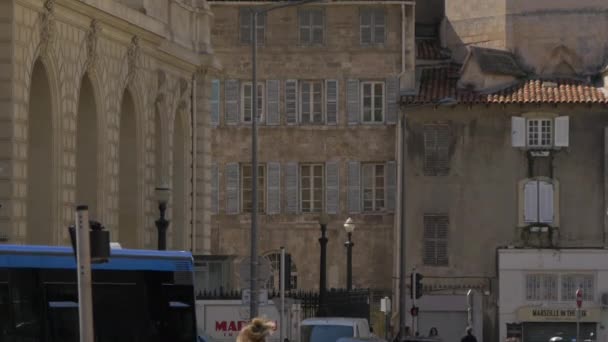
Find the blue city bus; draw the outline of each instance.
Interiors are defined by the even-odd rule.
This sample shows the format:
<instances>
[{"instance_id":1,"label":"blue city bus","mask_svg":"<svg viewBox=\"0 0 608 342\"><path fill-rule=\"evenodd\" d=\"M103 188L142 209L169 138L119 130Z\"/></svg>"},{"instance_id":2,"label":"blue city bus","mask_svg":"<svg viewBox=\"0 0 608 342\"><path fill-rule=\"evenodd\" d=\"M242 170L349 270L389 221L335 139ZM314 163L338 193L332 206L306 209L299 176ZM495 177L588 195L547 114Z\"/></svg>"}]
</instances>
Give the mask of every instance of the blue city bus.
<instances>
[{"instance_id":1,"label":"blue city bus","mask_svg":"<svg viewBox=\"0 0 608 342\"><path fill-rule=\"evenodd\" d=\"M195 302L193 280L193 259L189 252L112 249L109 263L92 265L95 342L196 342ZM75 256L71 247L0 245L0 341L13 342L79 342L77 277Z\"/></svg>"}]
</instances>

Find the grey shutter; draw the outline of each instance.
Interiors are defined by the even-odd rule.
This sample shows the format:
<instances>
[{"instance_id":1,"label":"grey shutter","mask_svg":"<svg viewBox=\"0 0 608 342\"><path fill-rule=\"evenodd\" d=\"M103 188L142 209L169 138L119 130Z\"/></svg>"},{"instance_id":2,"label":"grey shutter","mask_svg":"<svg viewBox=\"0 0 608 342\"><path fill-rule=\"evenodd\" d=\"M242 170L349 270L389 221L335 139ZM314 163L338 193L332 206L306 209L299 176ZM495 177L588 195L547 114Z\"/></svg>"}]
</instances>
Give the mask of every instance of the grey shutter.
<instances>
[{"instance_id":1,"label":"grey shutter","mask_svg":"<svg viewBox=\"0 0 608 342\"><path fill-rule=\"evenodd\" d=\"M267 80L267 84L266 88L267 92L267 121L266 119L268 125L280 125L279 107L280 81L276 80Z\"/></svg>"},{"instance_id":2,"label":"grey shutter","mask_svg":"<svg viewBox=\"0 0 608 342\"><path fill-rule=\"evenodd\" d=\"M385 185L386 197L386 209L389 211L395 211L396 199L396 162L394 161L387 162L385 167L386 169Z\"/></svg>"},{"instance_id":3,"label":"grey shutter","mask_svg":"<svg viewBox=\"0 0 608 342\"><path fill-rule=\"evenodd\" d=\"M219 183L218 166L215 162L211 166L211 195L210 193L211 199L211 213L214 214L218 214L219 210L218 200L219 193L218 189Z\"/></svg>"},{"instance_id":4,"label":"grey shutter","mask_svg":"<svg viewBox=\"0 0 608 342\"><path fill-rule=\"evenodd\" d=\"M368 45L372 43L372 11L369 9L362 9L360 15L360 43L363 45Z\"/></svg>"},{"instance_id":5,"label":"grey shutter","mask_svg":"<svg viewBox=\"0 0 608 342\"><path fill-rule=\"evenodd\" d=\"M285 83L285 110L286 124L291 125L297 124L298 112L298 103L297 84L297 80L287 80Z\"/></svg>"},{"instance_id":6,"label":"grey shutter","mask_svg":"<svg viewBox=\"0 0 608 342\"><path fill-rule=\"evenodd\" d=\"M347 108L348 124L355 124L359 123L360 119L360 103L359 84L359 80L353 80L351 79L347 81Z\"/></svg>"},{"instance_id":7,"label":"grey shutter","mask_svg":"<svg viewBox=\"0 0 608 342\"><path fill-rule=\"evenodd\" d=\"M569 147L569 116L561 116L556 118L554 122L555 130L555 134L554 147Z\"/></svg>"},{"instance_id":8,"label":"grey shutter","mask_svg":"<svg viewBox=\"0 0 608 342\"><path fill-rule=\"evenodd\" d=\"M349 161L348 166L347 191L348 209L349 213L356 213L360 212L361 195L360 194L360 162L354 161Z\"/></svg>"},{"instance_id":9,"label":"grey shutter","mask_svg":"<svg viewBox=\"0 0 608 342\"><path fill-rule=\"evenodd\" d=\"M553 199L554 197L554 193L553 184L545 181L539 181L538 186L539 218L539 222L549 224L553 223L554 219L554 203Z\"/></svg>"},{"instance_id":10,"label":"grey shutter","mask_svg":"<svg viewBox=\"0 0 608 342\"><path fill-rule=\"evenodd\" d=\"M276 162L268 162L267 165L267 214L280 214L280 182L281 176L280 167L280 163Z\"/></svg>"},{"instance_id":11,"label":"grey shutter","mask_svg":"<svg viewBox=\"0 0 608 342\"><path fill-rule=\"evenodd\" d=\"M226 184L226 214L237 214L239 211L239 185L240 181L239 172L239 163L227 163L226 166L225 180Z\"/></svg>"},{"instance_id":12,"label":"grey shutter","mask_svg":"<svg viewBox=\"0 0 608 342\"><path fill-rule=\"evenodd\" d=\"M526 147L526 119L522 117L515 117L515 116L511 118L512 124L511 122L512 147Z\"/></svg>"},{"instance_id":13,"label":"grey shutter","mask_svg":"<svg viewBox=\"0 0 608 342\"><path fill-rule=\"evenodd\" d=\"M337 119L338 113L338 80L326 80L325 84L326 94L326 120L327 124L333 125L337 124L338 118Z\"/></svg>"},{"instance_id":14,"label":"grey shutter","mask_svg":"<svg viewBox=\"0 0 608 342\"><path fill-rule=\"evenodd\" d=\"M285 179L285 190L286 204L285 213L298 213L299 203L298 198L299 200L298 186L299 182L298 175L298 162L289 162L284 165Z\"/></svg>"},{"instance_id":15,"label":"grey shutter","mask_svg":"<svg viewBox=\"0 0 608 342\"><path fill-rule=\"evenodd\" d=\"M225 120L226 124L237 124L239 120L240 115L239 108L239 80L226 80L225 85Z\"/></svg>"},{"instance_id":16,"label":"grey shutter","mask_svg":"<svg viewBox=\"0 0 608 342\"><path fill-rule=\"evenodd\" d=\"M374 24L373 28L374 44L384 44L385 40L385 11L382 9L378 9L374 11L373 18L373 24Z\"/></svg>"},{"instance_id":17,"label":"grey shutter","mask_svg":"<svg viewBox=\"0 0 608 342\"><path fill-rule=\"evenodd\" d=\"M326 168L325 166L326 174L326 202L326 213L331 214L337 214L339 211L339 161L331 161L326 163Z\"/></svg>"},{"instance_id":18,"label":"grey shutter","mask_svg":"<svg viewBox=\"0 0 608 342\"><path fill-rule=\"evenodd\" d=\"M399 77L390 77L386 79L386 108L387 112L386 119L386 123L391 124L395 124L397 121L397 117L399 109Z\"/></svg>"},{"instance_id":19,"label":"grey shutter","mask_svg":"<svg viewBox=\"0 0 608 342\"><path fill-rule=\"evenodd\" d=\"M524 223L534 223L538 222L538 181L534 180L530 180L524 184Z\"/></svg>"},{"instance_id":20,"label":"grey shutter","mask_svg":"<svg viewBox=\"0 0 608 342\"><path fill-rule=\"evenodd\" d=\"M210 102L211 106L211 126L219 126L220 104L220 80L214 79L211 83L211 98Z\"/></svg>"}]
</instances>

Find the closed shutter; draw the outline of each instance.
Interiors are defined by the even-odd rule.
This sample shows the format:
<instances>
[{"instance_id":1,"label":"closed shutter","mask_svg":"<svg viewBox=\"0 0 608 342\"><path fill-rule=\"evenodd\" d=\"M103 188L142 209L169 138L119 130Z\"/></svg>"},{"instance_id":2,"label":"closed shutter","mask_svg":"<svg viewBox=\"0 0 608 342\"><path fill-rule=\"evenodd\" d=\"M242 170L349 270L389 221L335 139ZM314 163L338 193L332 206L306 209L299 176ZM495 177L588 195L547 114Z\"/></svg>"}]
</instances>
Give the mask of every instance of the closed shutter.
<instances>
[{"instance_id":1,"label":"closed shutter","mask_svg":"<svg viewBox=\"0 0 608 342\"><path fill-rule=\"evenodd\" d=\"M285 213L298 213L299 204L298 203L299 196L298 195L298 163L294 162L289 162L284 165L285 179L285 188L286 206Z\"/></svg>"},{"instance_id":2,"label":"closed shutter","mask_svg":"<svg viewBox=\"0 0 608 342\"><path fill-rule=\"evenodd\" d=\"M386 123L389 124L396 124L399 108L399 77L390 77L386 79L386 110L387 108Z\"/></svg>"},{"instance_id":3,"label":"closed shutter","mask_svg":"<svg viewBox=\"0 0 608 342\"><path fill-rule=\"evenodd\" d=\"M386 175L385 179L386 197L386 209L389 211L395 211L396 199L396 161L390 161L386 163Z\"/></svg>"},{"instance_id":4,"label":"closed shutter","mask_svg":"<svg viewBox=\"0 0 608 342\"><path fill-rule=\"evenodd\" d=\"M360 119L360 103L359 84L359 80L351 80L353 79L347 81L347 108L348 124L355 124L359 123Z\"/></svg>"},{"instance_id":5,"label":"closed shutter","mask_svg":"<svg viewBox=\"0 0 608 342\"><path fill-rule=\"evenodd\" d=\"M268 162L267 165L267 214L280 214L280 174L280 163L276 162Z\"/></svg>"},{"instance_id":6,"label":"closed shutter","mask_svg":"<svg viewBox=\"0 0 608 342\"><path fill-rule=\"evenodd\" d=\"M326 213L331 214L337 214L339 211L339 161L331 161L326 163Z\"/></svg>"},{"instance_id":7,"label":"closed shutter","mask_svg":"<svg viewBox=\"0 0 608 342\"><path fill-rule=\"evenodd\" d=\"M526 147L526 119L522 117L516 117L512 117L511 129L512 147Z\"/></svg>"},{"instance_id":8,"label":"closed shutter","mask_svg":"<svg viewBox=\"0 0 608 342\"><path fill-rule=\"evenodd\" d=\"M211 195L210 193L211 199L211 210L212 214L218 214L219 210L218 200L219 193L218 189L219 181L218 166L215 162L211 166Z\"/></svg>"},{"instance_id":9,"label":"closed shutter","mask_svg":"<svg viewBox=\"0 0 608 342\"><path fill-rule=\"evenodd\" d=\"M525 183L524 188L524 223L534 223L538 222L538 181L532 180Z\"/></svg>"},{"instance_id":10,"label":"closed shutter","mask_svg":"<svg viewBox=\"0 0 608 342\"><path fill-rule=\"evenodd\" d=\"M276 80L267 80L267 121L266 119L268 125L279 125L280 123L279 109L280 85L280 81Z\"/></svg>"},{"instance_id":11,"label":"closed shutter","mask_svg":"<svg viewBox=\"0 0 608 342\"><path fill-rule=\"evenodd\" d=\"M436 224L437 225L436 230L437 237L436 244L436 265L448 265L448 231L449 223L448 216L438 216Z\"/></svg>"},{"instance_id":12,"label":"closed shutter","mask_svg":"<svg viewBox=\"0 0 608 342\"><path fill-rule=\"evenodd\" d=\"M367 45L372 43L372 18L373 12L369 9L362 9L360 16L360 41L362 45Z\"/></svg>"},{"instance_id":13,"label":"closed shutter","mask_svg":"<svg viewBox=\"0 0 608 342\"><path fill-rule=\"evenodd\" d=\"M326 90L326 120L327 124L332 125L337 124L338 118L338 80L326 80L325 88Z\"/></svg>"},{"instance_id":14,"label":"closed shutter","mask_svg":"<svg viewBox=\"0 0 608 342\"><path fill-rule=\"evenodd\" d=\"M360 162L354 161L349 161L348 164L347 195L348 205L348 209L349 213L359 213L360 211L361 198L360 189Z\"/></svg>"},{"instance_id":15,"label":"closed shutter","mask_svg":"<svg viewBox=\"0 0 608 342\"><path fill-rule=\"evenodd\" d=\"M374 35L373 39L375 44L384 44L385 40L385 11L382 9L378 9L374 11L373 22L374 20Z\"/></svg>"},{"instance_id":16,"label":"closed shutter","mask_svg":"<svg viewBox=\"0 0 608 342\"><path fill-rule=\"evenodd\" d=\"M554 203L553 199L554 197L554 193L553 184L545 181L538 181L538 188L539 216L539 222L548 224L553 223L554 217Z\"/></svg>"},{"instance_id":17,"label":"closed shutter","mask_svg":"<svg viewBox=\"0 0 608 342\"><path fill-rule=\"evenodd\" d=\"M556 117L554 127L555 125L555 136L554 147L569 147L569 117L567 116Z\"/></svg>"},{"instance_id":18,"label":"closed shutter","mask_svg":"<svg viewBox=\"0 0 608 342\"><path fill-rule=\"evenodd\" d=\"M219 125L220 105L220 80L214 79L211 83L211 98L210 102L211 112L211 125L215 127Z\"/></svg>"},{"instance_id":19,"label":"closed shutter","mask_svg":"<svg viewBox=\"0 0 608 342\"><path fill-rule=\"evenodd\" d=\"M227 80L225 83L225 120L226 124L237 124L239 120L240 115L239 106L239 80Z\"/></svg>"},{"instance_id":20,"label":"closed shutter","mask_svg":"<svg viewBox=\"0 0 608 342\"><path fill-rule=\"evenodd\" d=\"M226 166L225 180L226 184L226 214L237 214L239 211L239 163L228 163Z\"/></svg>"},{"instance_id":21,"label":"closed shutter","mask_svg":"<svg viewBox=\"0 0 608 342\"><path fill-rule=\"evenodd\" d=\"M298 96L297 89L297 80L287 80L285 83L285 108L286 124L291 125L297 124L298 112L298 105L297 100Z\"/></svg>"}]
</instances>

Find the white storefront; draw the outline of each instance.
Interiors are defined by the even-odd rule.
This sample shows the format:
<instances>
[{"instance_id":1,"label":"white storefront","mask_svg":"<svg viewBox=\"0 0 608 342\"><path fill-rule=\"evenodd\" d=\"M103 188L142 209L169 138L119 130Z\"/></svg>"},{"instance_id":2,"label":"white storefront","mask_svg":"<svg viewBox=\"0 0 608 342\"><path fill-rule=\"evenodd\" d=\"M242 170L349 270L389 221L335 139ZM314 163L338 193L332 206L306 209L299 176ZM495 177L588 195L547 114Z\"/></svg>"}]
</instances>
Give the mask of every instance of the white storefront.
<instances>
[{"instance_id":1,"label":"white storefront","mask_svg":"<svg viewBox=\"0 0 608 342\"><path fill-rule=\"evenodd\" d=\"M608 289L608 250L600 249L499 249L498 254L499 300L499 317L500 341L505 341L507 337L519 337L522 342L547 342L552 336L561 336L564 341L572 341L576 336L576 306L575 291L580 286L583 290L583 301L580 322L581 340L608 341L608 333L605 328L608 317L607 305Z\"/></svg>"}]
</instances>

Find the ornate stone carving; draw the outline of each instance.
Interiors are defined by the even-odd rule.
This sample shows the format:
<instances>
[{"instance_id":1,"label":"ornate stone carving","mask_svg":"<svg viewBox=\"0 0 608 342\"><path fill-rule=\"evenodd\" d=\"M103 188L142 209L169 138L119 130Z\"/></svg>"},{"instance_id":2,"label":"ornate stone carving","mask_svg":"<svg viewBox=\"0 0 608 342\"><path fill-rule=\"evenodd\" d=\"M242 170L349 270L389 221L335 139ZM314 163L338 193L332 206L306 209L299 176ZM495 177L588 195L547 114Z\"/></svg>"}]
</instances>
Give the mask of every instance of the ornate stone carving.
<instances>
[{"instance_id":1,"label":"ornate stone carving","mask_svg":"<svg viewBox=\"0 0 608 342\"><path fill-rule=\"evenodd\" d=\"M93 72L96 64L98 55L97 52L97 43L99 35L101 28L99 23L95 18L91 22L89 29L87 33L86 41L87 53L87 71Z\"/></svg>"},{"instance_id":2,"label":"ornate stone carving","mask_svg":"<svg viewBox=\"0 0 608 342\"><path fill-rule=\"evenodd\" d=\"M138 36L134 36L131 41L131 43L127 50L127 68L128 66L127 75L127 84L131 82L135 75L137 67L137 62L140 53L139 40Z\"/></svg>"},{"instance_id":3,"label":"ornate stone carving","mask_svg":"<svg viewBox=\"0 0 608 342\"><path fill-rule=\"evenodd\" d=\"M55 0L47 0L44 5L44 9L40 16L40 55L43 56L45 55L48 48L55 36L54 4Z\"/></svg>"}]
</instances>

